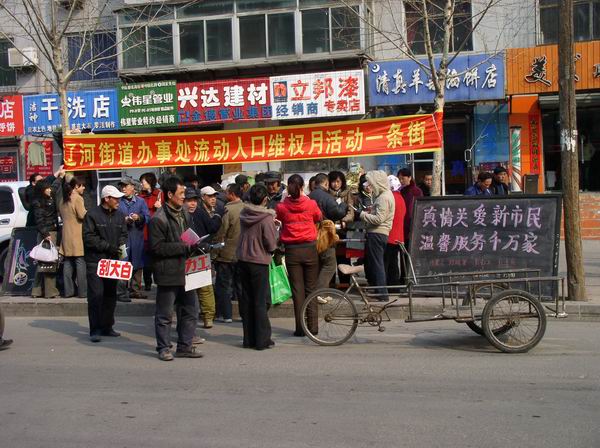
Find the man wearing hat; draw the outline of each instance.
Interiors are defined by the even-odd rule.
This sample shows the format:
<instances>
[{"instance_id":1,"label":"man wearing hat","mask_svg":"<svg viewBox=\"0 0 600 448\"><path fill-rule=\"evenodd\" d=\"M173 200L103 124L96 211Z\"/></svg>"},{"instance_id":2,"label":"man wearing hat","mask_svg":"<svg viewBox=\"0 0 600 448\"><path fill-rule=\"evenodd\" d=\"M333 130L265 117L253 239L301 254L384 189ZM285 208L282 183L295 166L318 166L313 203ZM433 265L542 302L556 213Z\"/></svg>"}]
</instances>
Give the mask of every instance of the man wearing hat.
<instances>
[{"instance_id":1,"label":"man wearing hat","mask_svg":"<svg viewBox=\"0 0 600 448\"><path fill-rule=\"evenodd\" d=\"M201 189L200 194L194 188L187 188L185 194L185 201L184 205L191 217L191 227L197 234L200 237L211 234L215 234L219 229L221 225L221 216L214 211L216 204L216 198L217 192L212 187L208 186ZM215 300L214 291L212 285L208 285L197 290L198 298L200 305L204 328L212 328L215 315ZM202 198L199 205L198 195Z\"/></svg>"},{"instance_id":2,"label":"man wearing hat","mask_svg":"<svg viewBox=\"0 0 600 448\"><path fill-rule=\"evenodd\" d=\"M493 172L493 179L491 188L492 192L496 195L506 195L510 194L510 183L508 174L506 169L501 166L497 166Z\"/></svg>"},{"instance_id":3,"label":"man wearing hat","mask_svg":"<svg viewBox=\"0 0 600 448\"><path fill-rule=\"evenodd\" d=\"M116 337L121 335L113 330L114 321L114 314L117 298L117 280L101 278L97 274L97 267L100 259L121 259L121 247L126 245L128 236L125 215L119 211L120 199L125 195L112 185L103 187L101 194L101 205L95 207L88 211L84 219L83 227L84 255L87 271L87 280L88 290L87 294L90 331L91 342L101 342L101 336Z\"/></svg>"},{"instance_id":4,"label":"man wearing hat","mask_svg":"<svg viewBox=\"0 0 600 448\"><path fill-rule=\"evenodd\" d=\"M130 302L132 298L148 298L142 291L142 281L144 262L144 229L150 219L150 214L146 203L143 199L136 196L135 191L135 181L129 177L123 177L119 183L123 196L120 200L120 210L125 216L128 231L127 252L127 256L126 260L132 263L133 267L133 274L128 286L126 281L119 282L118 296L118 300L124 302Z\"/></svg>"},{"instance_id":5,"label":"man wearing hat","mask_svg":"<svg viewBox=\"0 0 600 448\"><path fill-rule=\"evenodd\" d=\"M268 195L268 199L267 208L271 209L275 209L278 203L282 201L283 190L281 183L282 178L280 172L270 171L265 173L264 182L267 188Z\"/></svg>"}]
</instances>

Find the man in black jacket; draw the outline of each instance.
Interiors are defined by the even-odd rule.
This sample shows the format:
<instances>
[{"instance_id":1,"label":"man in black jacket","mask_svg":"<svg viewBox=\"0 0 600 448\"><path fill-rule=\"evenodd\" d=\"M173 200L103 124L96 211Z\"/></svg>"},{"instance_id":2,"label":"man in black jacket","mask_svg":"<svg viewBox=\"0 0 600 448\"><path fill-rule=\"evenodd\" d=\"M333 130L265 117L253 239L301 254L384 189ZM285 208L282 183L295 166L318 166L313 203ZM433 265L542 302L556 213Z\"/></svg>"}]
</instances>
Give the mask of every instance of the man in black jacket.
<instances>
[{"instance_id":1,"label":"man in black jacket","mask_svg":"<svg viewBox=\"0 0 600 448\"><path fill-rule=\"evenodd\" d=\"M125 245L128 235L125 217L119 210L119 201L123 194L115 186L109 185L102 189L101 196L102 204L88 211L84 219L83 228L83 235L87 273L88 295L88 313L90 329L90 337L92 342L101 342L101 336L116 337L121 335L113 329L117 295L117 279L100 278L97 274L98 262L102 259L119 260L122 255L121 247Z\"/></svg>"},{"instance_id":2,"label":"man in black jacket","mask_svg":"<svg viewBox=\"0 0 600 448\"><path fill-rule=\"evenodd\" d=\"M171 177L166 179L161 187L166 204L158 210L150 221L149 230L149 244L155 281L158 286L156 300L155 328L157 343L158 358L163 361L171 361L174 357L171 351L171 341L170 336L173 310L174 306L177 316L177 326L178 336L176 357L199 358L203 356L201 352L195 350L193 343L197 318L196 296L195 291L185 291L185 261L196 249L187 245L181 241L181 236L191 225L191 218L189 214L183 207L185 192L185 188L182 181L176 177Z\"/></svg>"},{"instance_id":3,"label":"man in black jacket","mask_svg":"<svg viewBox=\"0 0 600 448\"><path fill-rule=\"evenodd\" d=\"M315 189L309 194L309 198L313 199L318 205L322 213L324 218L335 222L341 220L346 214L348 210L347 204L343 202L338 203L334 197L328 192L329 186L328 176L324 173L320 173L315 176ZM327 288L337 269L336 254L336 248L334 246L319 254L319 260L320 266L317 284L317 288Z\"/></svg>"}]
</instances>

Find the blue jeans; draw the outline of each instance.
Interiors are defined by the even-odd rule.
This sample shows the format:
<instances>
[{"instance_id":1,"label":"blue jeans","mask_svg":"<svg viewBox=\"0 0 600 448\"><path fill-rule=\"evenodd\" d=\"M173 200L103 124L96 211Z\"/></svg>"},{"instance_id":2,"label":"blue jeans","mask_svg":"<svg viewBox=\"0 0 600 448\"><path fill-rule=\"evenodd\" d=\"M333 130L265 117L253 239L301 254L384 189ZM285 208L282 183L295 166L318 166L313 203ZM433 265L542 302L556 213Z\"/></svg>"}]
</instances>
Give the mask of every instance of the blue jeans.
<instances>
[{"instance_id":1,"label":"blue jeans","mask_svg":"<svg viewBox=\"0 0 600 448\"><path fill-rule=\"evenodd\" d=\"M216 272L215 290L216 308L216 316L225 319L232 319L232 298L234 297L238 299L242 296L240 282L237 266L237 263L215 262L214 265Z\"/></svg>"},{"instance_id":2,"label":"blue jeans","mask_svg":"<svg viewBox=\"0 0 600 448\"><path fill-rule=\"evenodd\" d=\"M73 273L76 272L77 286L77 295L82 298L87 296L86 264L84 258L85 257L65 257L63 267L63 271L64 293L65 297L70 297L75 295L75 285L73 281Z\"/></svg>"}]
</instances>

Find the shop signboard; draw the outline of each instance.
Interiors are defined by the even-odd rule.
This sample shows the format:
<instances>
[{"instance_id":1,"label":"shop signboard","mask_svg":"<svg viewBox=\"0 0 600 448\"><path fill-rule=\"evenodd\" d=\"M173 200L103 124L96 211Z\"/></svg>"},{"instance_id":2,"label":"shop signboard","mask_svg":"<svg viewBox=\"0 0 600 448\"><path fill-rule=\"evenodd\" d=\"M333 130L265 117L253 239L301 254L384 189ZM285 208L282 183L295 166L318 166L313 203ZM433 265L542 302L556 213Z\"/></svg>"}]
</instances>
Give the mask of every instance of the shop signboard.
<instances>
[{"instance_id":1,"label":"shop signboard","mask_svg":"<svg viewBox=\"0 0 600 448\"><path fill-rule=\"evenodd\" d=\"M119 129L118 114L118 107L116 89L73 91L67 93L67 109L70 129L75 130L89 129L93 131L102 130L112 130ZM28 95L23 98L25 114L25 133L30 135L39 134L46 134L61 128L61 111L59 94L44 94L42 95Z\"/></svg>"},{"instance_id":2,"label":"shop signboard","mask_svg":"<svg viewBox=\"0 0 600 448\"><path fill-rule=\"evenodd\" d=\"M9 182L18 181L18 172L17 149L5 151L0 152L0 182Z\"/></svg>"},{"instance_id":3,"label":"shop signboard","mask_svg":"<svg viewBox=\"0 0 600 448\"><path fill-rule=\"evenodd\" d=\"M507 90L507 95L546 93L557 93L559 89L558 69L559 65L558 50L557 45L547 45L528 48L509 49L506 54ZM574 47L575 81L576 90L587 90L600 89L600 41L591 41L587 42L576 42Z\"/></svg>"},{"instance_id":4,"label":"shop signboard","mask_svg":"<svg viewBox=\"0 0 600 448\"><path fill-rule=\"evenodd\" d=\"M415 204L411 230L410 251L416 276L423 276L450 273L530 269L539 269L541 276L556 276L558 271L561 210L561 195L515 195L511 196L445 197L418 198ZM548 295L552 289L547 287L544 291ZM439 281L439 277L433 277L432 282Z\"/></svg>"},{"instance_id":5,"label":"shop signboard","mask_svg":"<svg viewBox=\"0 0 600 448\"><path fill-rule=\"evenodd\" d=\"M64 159L66 168L72 170L103 169L197 165L217 165L233 163L264 162L382 155L438 151L441 145L442 113L421 115L401 116L377 119L345 121L281 127L219 131L143 134L123 134L69 135L64 137Z\"/></svg>"},{"instance_id":6,"label":"shop signboard","mask_svg":"<svg viewBox=\"0 0 600 448\"><path fill-rule=\"evenodd\" d=\"M0 137L11 137L23 135L23 107L22 96L17 95L15 96L4 96L0 97Z\"/></svg>"},{"instance_id":7,"label":"shop signboard","mask_svg":"<svg viewBox=\"0 0 600 448\"><path fill-rule=\"evenodd\" d=\"M118 92L120 127L123 128L153 128L169 126L173 127L177 126L177 90L176 81L158 81L154 82L150 82L130 84L123 84L119 87Z\"/></svg>"},{"instance_id":8,"label":"shop signboard","mask_svg":"<svg viewBox=\"0 0 600 448\"><path fill-rule=\"evenodd\" d=\"M429 63L424 59L418 62L409 59L393 61L376 61L368 64L368 80L369 106L382 106L412 104L433 104L435 93L433 81L428 73ZM493 54L459 55L452 62L447 71L445 102L492 100L503 99L505 95L504 64L504 53ZM435 63L439 65L439 59Z\"/></svg>"},{"instance_id":9,"label":"shop signboard","mask_svg":"<svg viewBox=\"0 0 600 448\"><path fill-rule=\"evenodd\" d=\"M365 114L365 106L364 74L362 70L345 71L279 76L270 78L271 92L271 103L273 107L273 118L278 120L329 117Z\"/></svg>"},{"instance_id":10,"label":"shop signboard","mask_svg":"<svg viewBox=\"0 0 600 448\"><path fill-rule=\"evenodd\" d=\"M178 120L180 126L250 120L260 120L271 119L272 112L269 88L269 78L255 78L249 79L181 83L177 83Z\"/></svg>"}]
</instances>

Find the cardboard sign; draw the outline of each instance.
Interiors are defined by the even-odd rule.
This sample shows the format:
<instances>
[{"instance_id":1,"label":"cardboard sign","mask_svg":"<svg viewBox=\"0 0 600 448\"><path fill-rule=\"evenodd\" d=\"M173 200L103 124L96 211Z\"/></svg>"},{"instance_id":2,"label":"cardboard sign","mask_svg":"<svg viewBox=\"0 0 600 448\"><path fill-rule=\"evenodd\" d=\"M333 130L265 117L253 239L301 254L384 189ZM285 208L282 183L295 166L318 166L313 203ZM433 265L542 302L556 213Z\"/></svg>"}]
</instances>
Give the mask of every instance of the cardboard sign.
<instances>
[{"instance_id":1,"label":"cardboard sign","mask_svg":"<svg viewBox=\"0 0 600 448\"><path fill-rule=\"evenodd\" d=\"M133 265L129 262L125 261L105 259L101 259L98 263L97 271L97 275L102 278L105 278L119 280L128 280L131 278L133 271Z\"/></svg>"},{"instance_id":2,"label":"cardboard sign","mask_svg":"<svg viewBox=\"0 0 600 448\"><path fill-rule=\"evenodd\" d=\"M207 286L212 284L212 279L211 264L209 255L205 254L199 256L186 259L185 269L186 275L185 290L189 291L197 289L201 287Z\"/></svg>"}]
</instances>

